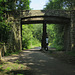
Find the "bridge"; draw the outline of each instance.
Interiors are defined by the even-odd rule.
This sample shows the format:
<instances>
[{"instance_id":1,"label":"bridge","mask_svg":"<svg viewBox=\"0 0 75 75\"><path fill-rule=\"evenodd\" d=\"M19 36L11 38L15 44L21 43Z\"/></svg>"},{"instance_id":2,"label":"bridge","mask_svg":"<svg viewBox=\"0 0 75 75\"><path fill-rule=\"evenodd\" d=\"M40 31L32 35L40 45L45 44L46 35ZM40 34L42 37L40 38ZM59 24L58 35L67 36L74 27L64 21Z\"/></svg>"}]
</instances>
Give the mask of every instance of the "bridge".
<instances>
[{"instance_id":1,"label":"bridge","mask_svg":"<svg viewBox=\"0 0 75 75\"><path fill-rule=\"evenodd\" d=\"M22 49L22 24L33 24L42 23L43 25L43 39L42 37L43 41L43 46L45 49L45 45L46 41L45 42L46 36L46 24L61 24L66 25L65 33L65 37L64 39L65 43L64 44L65 50L74 50L75 48L75 10L67 11L69 10L26 10L22 11L8 11L6 12L6 16L7 20L6 21L11 24L12 29L10 37L11 35L11 38L9 38L9 41L11 41L11 44L10 45L12 49Z\"/></svg>"}]
</instances>

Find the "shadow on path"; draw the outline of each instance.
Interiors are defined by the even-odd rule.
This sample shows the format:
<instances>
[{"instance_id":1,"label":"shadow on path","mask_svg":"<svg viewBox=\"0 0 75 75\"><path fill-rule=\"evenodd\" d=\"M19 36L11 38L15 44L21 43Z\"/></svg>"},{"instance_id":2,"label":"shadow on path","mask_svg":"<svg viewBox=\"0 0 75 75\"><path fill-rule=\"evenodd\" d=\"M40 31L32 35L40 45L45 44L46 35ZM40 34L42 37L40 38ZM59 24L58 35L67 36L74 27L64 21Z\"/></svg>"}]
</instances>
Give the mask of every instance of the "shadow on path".
<instances>
[{"instance_id":1,"label":"shadow on path","mask_svg":"<svg viewBox=\"0 0 75 75\"><path fill-rule=\"evenodd\" d=\"M19 71L15 70L14 72L14 70L9 72L13 73L12 72L15 74L13 75L18 75L16 74L20 73L24 75L75 75L75 66L70 66L72 65L65 64L58 60L50 56L48 56L44 53L43 53L40 51L36 49L29 49L31 50L26 50L22 51L19 55L13 56L6 57L8 58L5 60L11 62L16 63L14 62L18 60L17 64L18 62L18 64L22 64L27 66L31 68L31 70L17 70Z\"/></svg>"}]
</instances>

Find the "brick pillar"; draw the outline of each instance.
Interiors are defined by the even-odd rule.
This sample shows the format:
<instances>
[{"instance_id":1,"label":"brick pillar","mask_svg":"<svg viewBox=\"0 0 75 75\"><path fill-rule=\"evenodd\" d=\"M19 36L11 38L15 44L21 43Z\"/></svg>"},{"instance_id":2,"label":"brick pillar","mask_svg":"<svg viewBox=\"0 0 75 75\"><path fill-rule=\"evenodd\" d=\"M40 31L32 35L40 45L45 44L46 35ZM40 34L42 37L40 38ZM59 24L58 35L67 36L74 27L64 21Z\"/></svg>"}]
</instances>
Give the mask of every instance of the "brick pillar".
<instances>
[{"instance_id":1,"label":"brick pillar","mask_svg":"<svg viewBox=\"0 0 75 75\"><path fill-rule=\"evenodd\" d=\"M75 10L74 10L72 11L71 12L71 50L75 50Z\"/></svg>"}]
</instances>

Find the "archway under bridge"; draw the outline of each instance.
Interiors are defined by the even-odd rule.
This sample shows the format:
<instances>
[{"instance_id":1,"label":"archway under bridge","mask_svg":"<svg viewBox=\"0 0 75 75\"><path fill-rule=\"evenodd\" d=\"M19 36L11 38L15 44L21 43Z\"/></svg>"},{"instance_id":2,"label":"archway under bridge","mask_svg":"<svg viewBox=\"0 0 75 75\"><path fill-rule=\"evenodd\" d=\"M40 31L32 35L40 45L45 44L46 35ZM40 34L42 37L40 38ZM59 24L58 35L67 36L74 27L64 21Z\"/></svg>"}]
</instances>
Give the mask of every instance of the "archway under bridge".
<instances>
[{"instance_id":1,"label":"archway under bridge","mask_svg":"<svg viewBox=\"0 0 75 75\"><path fill-rule=\"evenodd\" d=\"M10 22L12 22L13 26L13 28L17 26L17 30L16 28L14 32L13 30L14 34L14 35L15 39L14 37L15 40L14 41L19 45L12 44L14 45L16 49L22 49L22 39L20 38L22 38L21 34L22 30L22 24L30 24L43 23L43 46L45 49L46 40L45 42L46 36L46 24L53 24L51 23L56 24L61 24L68 25L68 29L67 27L65 31L66 33L66 35L69 35L65 38L68 40L65 40L66 45L65 46L66 50L73 50L75 47L75 38L74 40L75 36L74 34L75 30L75 16L74 18L75 14L75 11L71 10L73 11L59 10L27 10L23 11L7 11L6 14L8 17L7 21ZM18 32L18 35L17 34L16 31ZM17 35L16 37L15 35Z\"/></svg>"},{"instance_id":2,"label":"archway under bridge","mask_svg":"<svg viewBox=\"0 0 75 75\"><path fill-rule=\"evenodd\" d=\"M39 23L43 24L43 32L42 39L41 44L42 42L41 47L43 51L43 49L46 50L47 48L46 42L47 32L47 24L62 24L67 25L65 24L69 25L70 21L70 19L68 18L55 16L29 16L31 17L27 17L21 18L21 23L24 24L39 24Z\"/></svg>"}]
</instances>

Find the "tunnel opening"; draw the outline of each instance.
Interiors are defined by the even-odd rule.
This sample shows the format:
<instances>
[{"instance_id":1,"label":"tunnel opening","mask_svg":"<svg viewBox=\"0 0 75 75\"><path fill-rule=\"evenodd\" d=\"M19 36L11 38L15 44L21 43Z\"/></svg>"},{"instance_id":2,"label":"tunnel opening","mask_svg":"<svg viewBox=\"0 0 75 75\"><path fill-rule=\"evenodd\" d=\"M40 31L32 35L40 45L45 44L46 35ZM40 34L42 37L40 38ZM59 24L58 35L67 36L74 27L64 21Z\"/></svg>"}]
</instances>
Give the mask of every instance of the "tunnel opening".
<instances>
[{"instance_id":1,"label":"tunnel opening","mask_svg":"<svg viewBox=\"0 0 75 75\"><path fill-rule=\"evenodd\" d=\"M52 46L52 47L55 47L54 44L52 45L53 42L54 42L53 39L55 39L54 34L53 34L53 38L52 38L52 35L49 34L52 34L52 31L49 30L49 26L52 26L53 25L54 26L54 25L57 26L57 25L62 25L60 26L60 30L63 30L63 34L62 34L63 36L56 37L58 38L60 37L61 38L63 37L63 44L64 46L63 46L63 50L65 50L66 49L66 46L68 47L69 45L67 46L67 44L69 44L70 41L69 42L64 40L70 40L70 37L69 36L70 36L69 28L70 28L70 19L69 18L65 18L65 17L59 17L59 16L30 16L30 17L24 17L24 18L21 18L21 25L25 24L26 25L26 24L34 24L35 27L35 24L42 24L42 35L43 37L41 37L41 40L43 40L44 42L40 41L41 42L41 48L44 47L44 49L46 49L46 40L45 39L46 39L46 33L48 33L48 36L49 36L49 40L48 40L48 46ZM59 41L57 41L58 45L60 45L60 42ZM60 49L62 48L61 46L60 46L61 48ZM42 43L44 44L42 45ZM64 43L66 44L64 45ZM66 35L67 35L67 38ZM45 26L44 25L45 24ZM65 33L65 32L67 32ZM66 38L64 39L64 38ZM50 33L51 32L51 33ZM38 35L38 34L37 35ZM66 46L65 45L66 45Z\"/></svg>"}]
</instances>

